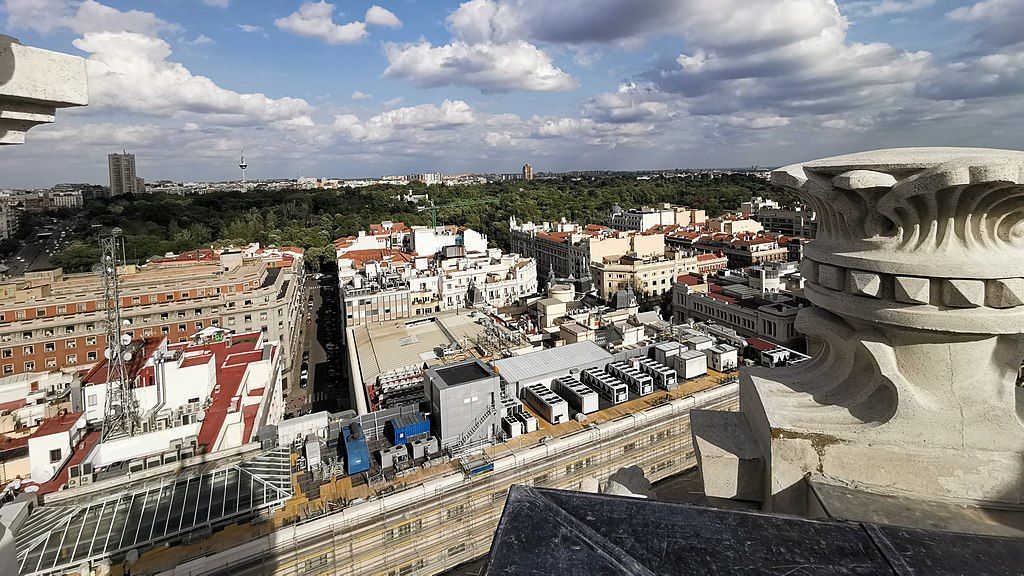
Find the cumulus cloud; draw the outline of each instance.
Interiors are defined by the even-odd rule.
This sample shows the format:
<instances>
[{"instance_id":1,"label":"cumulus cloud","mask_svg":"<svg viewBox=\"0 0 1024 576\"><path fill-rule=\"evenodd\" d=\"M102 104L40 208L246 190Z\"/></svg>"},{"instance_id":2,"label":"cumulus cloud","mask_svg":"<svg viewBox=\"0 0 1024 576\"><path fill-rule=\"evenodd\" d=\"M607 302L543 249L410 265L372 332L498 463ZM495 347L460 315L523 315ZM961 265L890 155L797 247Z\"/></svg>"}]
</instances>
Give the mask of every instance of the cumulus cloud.
<instances>
[{"instance_id":1,"label":"cumulus cloud","mask_svg":"<svg viewBox=\"0 0 1024 576\"><path fill-rule=\"evenodd\" d=\"M203 34L201 34L194 39L190 41L186 41L185 44L192 46L197 46L210 45L215 44L215 41Z\"/></svg>"},{"instance_id":2,"label":"cumulus cloud","mask_svg":"<svg viewBox=\"0 0 1024 576\"><path fill-rule=\"evenodd\" d=\"M974 4L960 7L951 11L947 15L950 20L963 24L971 28L978 43L983 45L998 46L1006 46L1024 42L1024 8L1019 0L984 0Z\"/></svg>"},{"instance_id":3,"label":"cumulus cloud","mask_svg":"<svg viewBox=\"0 0 1024 576\"><path fill-rule=\"evenodd\" d=\"M5 0L4 8L8 16L8 24L14 28L20 28L45 33L60 29L66 29L79 34L101 31L132 32L151 34L168 31L178 31L180 27L162 20L152 13L138 10L121 11L92 0L81 2L73 0Z\"/></svg>"},{"instance_id":4,"label":"cumulus cloud","mask_svg":"<svg viewBox=\"0 0 1024 576\"><path fill-rule=\"evenodd\" d=\"M373 25L394 28L402 27L402 21L393 13L377 5L373 5L367 10L363 22L355 21L344 24L337 24L332 17L336 6L321 0L317 2L304 2L297 11L285 17L276 19L274 23L280 30L301 36L320 40L330 44L350 44L360 42L368 36L367 25Z\"/></svg>"},{"instance_id":5,"label":"cumulus cloud","mask_svg":"<svg viewBox=\"0 0 1024 576\"><path fill-rule=\"evenodd\" d=\"M401 28L403 24L401 20L392 12L378 5L373 5L367 11L364 18L366 24L394 28Z\"/></svg>"},{"instance_id":6,"label":"cumulus cloud","mask_svg":"<svg viewBox=\"0 0 1024 576\"><path fill-rule=\"evenodd\" d=\"M231 125L242 123L283 121L309 114L310 107L304 100L293 98L272 99L260 93L244 94L222 88L206 77L194 75L182 65L168 60L171 53L170 45L161 39L132 32L88 32L72 43L79 49L88 53L87 66L90 81L91 107L110 107L156 115L170 116L190 113L204 115L207 122L220 122Z\"/></svg>"},{"instance_id":7,"label":"cumulus cloud","mask_svg":"<svg viewBox=\"0 0 1024 576\"><path fill-rule=\"evenodd\" d=\"M358 116L351 114L339 115L335 117L334 127L336 131L354 140L379 142L398 137L400 131L407 130L411 132L421 131L448 130L476 123L476 114L466 102L459 100L452 101L446 99L440 105L424 104L390 110L373 116L364 121L360 120Z\"/></svg>"},{"instance_id":8,"label":"cumulus cloud","mask_svg":"<svg viewBox=\"0 0 1024 576\"><path fill-rule=\"evenodd\" d=\"M388 64L385 77L404 78L421 87L433 87L455 85L475 87L484 92L497 92L515 90L555 92L575 89L579 82L554 65L552 57L535 45L518 37L518 16L510 5L489 0L471 0L462 4L446 21L454 39L449 44L436 46L424 39L417 42L401 45L392 43L384 46Z\"/></svg>"},{"instance_id":9,"label":"cumulus cloud","mask_svg":"<svg viewBox=\"0 0 1024 576\"><path fill-rule=\"evenodd\" d=\"M247 33L260 33L265 32L263 28L259 26L247 24L237 24L238 28Z\"/></svg>"},{"instance_id":10,"label":"cumulus cloud","mask_svg":"<svg viewBox=\"0 0 1024 576\"><path fill-rule=\"evenodd\" d=\"M373 98L372 94L366 93L357 90L353 91L350 97L353 100L365 100Z\"/></svg>"},{"instance_id":11,"label":"cumulus cloud","mask_svg":"<svg viewBox=\"0 0 1024 576\"><path fill-rule=\"evenodd\" d=\"M274 23L280 30L302 36L317 39L332 44L349 44L359 42L367 36L366 23L355 21L340 25L333 21L334 5L321 0L320 2L304 2L297 11L285 17L276 19Z\"/></svg>"}]
</instances>

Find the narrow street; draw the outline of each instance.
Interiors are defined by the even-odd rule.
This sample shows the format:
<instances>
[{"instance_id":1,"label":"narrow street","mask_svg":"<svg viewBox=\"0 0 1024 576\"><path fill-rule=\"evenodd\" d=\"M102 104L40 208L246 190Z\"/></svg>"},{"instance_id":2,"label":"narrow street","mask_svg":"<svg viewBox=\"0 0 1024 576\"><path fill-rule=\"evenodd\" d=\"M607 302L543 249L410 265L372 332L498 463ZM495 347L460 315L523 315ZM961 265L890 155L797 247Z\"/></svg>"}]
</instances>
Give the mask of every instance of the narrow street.
<instances>
[{"instance_id":1,"label":"narrow street","mask_svg":"<svg viewBox=\"0 0 1024 576\"><path fill-rule=\"evenodd\" d=\"M301 333L302 345L295 349L296 380L288 385L285 411L289 417L296 416L322 410L335 412L349 408L348 388L345 384L341 349L339 345L340 335L338 331L340 326L337 282L333 266L325 266L322 278L318 281L311 272L307 277L303 298L304 306L303 319L305 323ZM304 368L307 377L303 380L299 375Z\"/></svg>"}]
</instances>

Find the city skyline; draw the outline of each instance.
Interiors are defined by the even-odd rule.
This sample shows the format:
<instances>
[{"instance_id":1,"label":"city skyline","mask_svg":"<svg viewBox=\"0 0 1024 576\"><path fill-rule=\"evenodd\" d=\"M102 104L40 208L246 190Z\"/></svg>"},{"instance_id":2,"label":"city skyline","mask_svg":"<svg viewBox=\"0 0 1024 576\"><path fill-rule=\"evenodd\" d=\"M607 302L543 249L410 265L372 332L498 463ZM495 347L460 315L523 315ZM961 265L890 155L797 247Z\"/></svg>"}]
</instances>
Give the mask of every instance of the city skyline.
<instances>
[{"instance_id":1,"label":"city skyline","mask_svg":"<svg viewBox=\"0 0 1024 576\"><path fill-rule=\"evenodd\" d=\"M664 169L676 167L776 166L799 159L870 148L918 145L1014 146L1021 122L1019 95L1024 89L1022 17L1014 1L863 0L835 3L825 0L758 1L723 5L695 0L657 0L638 11L622 0L539 2L528 0L480 0L423 4L389 1L249 3L209 0L142 6L128 2L5 0L0 7L5 32L27 43L88 58L92 104L86 109L65 111L63 123L37 128L26 145L0 159L1 187L41 187L67 181L105 182L105 155L128 147L143 159L148 180L237 180L238 151L245 147L252 180L302 175L346 177L423 172L516 172L527 160L541 171ZM25 169L46 162L47 171Z\"/></svg>"}]
</instances>

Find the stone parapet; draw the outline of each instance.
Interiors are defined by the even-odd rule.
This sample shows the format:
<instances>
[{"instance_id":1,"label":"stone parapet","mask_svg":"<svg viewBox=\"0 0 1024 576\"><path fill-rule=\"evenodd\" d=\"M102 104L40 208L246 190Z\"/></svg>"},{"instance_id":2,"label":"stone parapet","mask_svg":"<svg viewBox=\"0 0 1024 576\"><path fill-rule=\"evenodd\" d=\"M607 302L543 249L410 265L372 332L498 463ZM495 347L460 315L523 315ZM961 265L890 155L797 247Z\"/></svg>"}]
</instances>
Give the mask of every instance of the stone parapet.
<instances>
[{"instance_id":1,"label":"stone parapet","mask_svg":"<svg viewBox=\"0 0 1024 576\"><path fill-rule=\"evenodd\" d=\"M85 59L77 57L22 45L12 38L0 35L0 144L22 144L25 140L25 133L34 126L55 121L56 108L88 105L88 89Z\"/></svg>"}]
</instances>

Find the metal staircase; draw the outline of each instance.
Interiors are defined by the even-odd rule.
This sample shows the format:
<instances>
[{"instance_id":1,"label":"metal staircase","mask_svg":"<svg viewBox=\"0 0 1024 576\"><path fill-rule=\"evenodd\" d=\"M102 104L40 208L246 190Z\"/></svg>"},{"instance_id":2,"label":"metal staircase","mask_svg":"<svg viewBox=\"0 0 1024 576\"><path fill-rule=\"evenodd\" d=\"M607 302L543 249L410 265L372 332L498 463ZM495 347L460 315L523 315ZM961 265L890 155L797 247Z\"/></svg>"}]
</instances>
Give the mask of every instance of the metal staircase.
<instances>
[{"instance_id":1,"label":"metal staircase","mask_svg":"<svg viewBox=\"0 0 1024 576\"><path fill-rule=\"evenodd\" d=\"M483 424L490 419L490 417L497 412L493 404L487 406L486 410L479 415L470 426L461 434L456 442L450 447L450 451L454 454L458 453L471 441L473 437Z\"/></svg>"}]
</instances>

